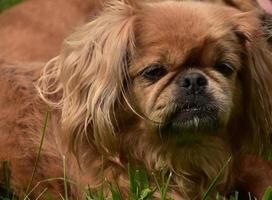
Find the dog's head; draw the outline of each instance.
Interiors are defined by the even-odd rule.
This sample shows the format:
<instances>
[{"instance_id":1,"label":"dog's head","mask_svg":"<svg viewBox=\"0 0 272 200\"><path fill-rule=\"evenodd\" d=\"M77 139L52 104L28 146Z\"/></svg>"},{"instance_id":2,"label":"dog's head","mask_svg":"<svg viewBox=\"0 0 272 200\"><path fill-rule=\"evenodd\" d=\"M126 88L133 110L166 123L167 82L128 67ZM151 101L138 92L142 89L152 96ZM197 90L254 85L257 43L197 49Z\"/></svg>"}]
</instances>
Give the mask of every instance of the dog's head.
<instances>
[{"instance_id":1,"label":"dog's head","mask_svg":"<svg viewBox=\"0 0 272 200\"><path fill-rule=\"evenodd\" d=\"M231 23L231 18L228 22L224 22L225 18L229 18L236 12L227 11L219 15L216 7L193 3L164 3L151 7L145 8L142 12L135 27L135 53L128 70L136 106L148 120L146 120L147 125L153 126L155 134L160 133L162 137L170 138L173 136L177 139L183 142L187 137L191 139L195 136L205 137L205 134L219 134L225 131L229 123L231 116L237 114L237 109L241 108L242 95L241 92L241 83L238 77L239 72L245 64L242 60L244 49L243 44L246 36L242 32L238 32L238 27ZM200 11L203 5L205 11Z\"/></svg>"},{"instance_id":2,"label":"dog's head","mask_svg":"<svg viewBox=\"0 0 272 200\"><path fill-rule=\"evenodd\" d=\"M261 148L268 142L271 131L272 92L271 54L267 50L267 45L256 16L252 13L242 13L234 9L205 3L168 1L149 3L135 3L119 1L113 1L97 18L80 28L70 37L65 42L60 56L47 65L40 83L41 93L50 94L62 91L63 97L59 103L62 107L62 116L61 120L63 133L74 149L80 148L87 151L88 147L82 143L88 141L109 153L116 152L116 147L125 146L133 143L141 147L142 154L137 154L140 160L143 154L152 152L152 147L147 151L148 146L167 146L165 152L184 148L200 148L204 140L213 141L214 153L217 149L222 149L221 140L232 151L244 150L246 146ZM213 156L213 149L208 151L206 156ZM157 149L156 154L163 154ZM153 159L151 154L148 159Z\"/></svg>"},{"instance_id":3,"label":"dog's head","mask_svg":"<svg viewBox=\"0 0 272 200\"><path fill-rule=\"evenodd\" d=\"M269 105L271 100L268 89L271 85L269 80L270 70L269 52L264 49L266 44L263 40L260 27L255 16L248 13L243 15L235 10L200 3L166 2L143 8L133 24L135 48L129 61L128 72L132 94L132 106L146 118L146 126L150 127L150 134L154 133L167 140L172 138L183 143L187 140L201 139L208 135L213 134L217 136L226 134L237 139L249 136L250 140L254 138L257 129L262 136L269 130L269 126L264 127L259 120L270 118L260 113L265 113L267 109L262 110L265 106ZM256 100L261 98L263 102ZM261 131L258 127L263 127Z\"/></svg>"}]
</instances>

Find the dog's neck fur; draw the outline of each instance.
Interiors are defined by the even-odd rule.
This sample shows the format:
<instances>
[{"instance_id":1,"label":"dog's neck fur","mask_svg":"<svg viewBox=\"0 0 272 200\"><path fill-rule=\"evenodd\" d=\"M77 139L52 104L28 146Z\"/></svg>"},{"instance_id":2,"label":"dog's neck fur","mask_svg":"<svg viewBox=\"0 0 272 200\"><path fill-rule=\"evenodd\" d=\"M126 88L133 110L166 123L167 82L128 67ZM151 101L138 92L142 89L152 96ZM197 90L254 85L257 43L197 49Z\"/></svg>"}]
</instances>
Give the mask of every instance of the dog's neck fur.
<instances>
[{"instance_id":1,"label":"dog's neck fur","mask_svg":"<svg viewBox=\"0 0 272 200\"><path fill-rule=\"evenodd\" d=\"M154 136L153 137L145 130L143 125L139 125L133 130L133 134L123 134L126 135L123 143L128 147L130 155L133 159L138 161L138 164L144 166L148 172L160 173L162 170L166 170L167 172L172 174L172 182L169 191L173 191L173 193L178 193L179 198L190 199L193 197L196 199L200 199L207 190L209 186L223 167L233 155L229 146L223 139L215 136L208 136L199 144L183 147L178 147L172 144L164 144L158 137ZM233 175L232 168L233 164L231 160L227 165L222 176L219 179L216 185L216 192L229 191L233 181L232 179ZM124 152L128 152L125 149Z\"/></svg>"},{"instance_id":2,"label":"dog's neck fur","mask_svg":"<svg viewBox=\"0 0 272 200\"><path fill-rule=\"evenodd\" d=\"M90 184L88 182L97 183L89 186L94 188L99 187L103 178L118 184L118 186L123 192L127 189L129 184L127 173L127 164L129 155L135 165L146 169L147 173L161 174L162 170L168 174L172 174L171 181L168 192L168 196L178 200L201 199L203 195L216 177L222 168L227 164L226 168L224 168L224 172L217 182L215 189L214 195L221 192L229 191L233 186L234 181L233 164L234 156L225 140L215 136L207 136L200 144L184 147L178 147L174 145L164 143L155 135L152 136L145 128L144 122L137 122L115 134L122 135L120 143L120 151L108 156L103 157L94 151L95 146L91 146L90 152L81 153L87 155L80 162L82 165L79 171L77 166L71 167L70 175L72 179L81 180L82 187ZM231 156L231 162L227 163ZM83 149L87 149L86 145ZM92 158L87 156L92 155ZM128 195L124 193L123 196ZM77 175L76 172L80 171ZM78 163L73 161L72 163Z\"/></svg>"}]
</instances>

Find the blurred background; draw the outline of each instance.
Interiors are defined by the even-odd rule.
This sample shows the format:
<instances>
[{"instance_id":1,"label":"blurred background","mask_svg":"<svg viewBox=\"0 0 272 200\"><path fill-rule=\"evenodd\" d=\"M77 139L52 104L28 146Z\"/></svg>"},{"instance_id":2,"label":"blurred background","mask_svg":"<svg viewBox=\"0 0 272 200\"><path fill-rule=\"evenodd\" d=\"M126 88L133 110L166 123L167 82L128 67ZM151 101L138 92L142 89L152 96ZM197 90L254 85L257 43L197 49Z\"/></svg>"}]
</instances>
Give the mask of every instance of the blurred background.
<instances>
[{"instance_id":1,"label":"blurred background","mask_svg":"<svg viewBox=\"0 0 272 200\"><path fill-rule=\"evenodd\" d=\"M0 0L0 13L6 9L16 4L21 2L23 0Z\"/></svg>"}]
</instances>

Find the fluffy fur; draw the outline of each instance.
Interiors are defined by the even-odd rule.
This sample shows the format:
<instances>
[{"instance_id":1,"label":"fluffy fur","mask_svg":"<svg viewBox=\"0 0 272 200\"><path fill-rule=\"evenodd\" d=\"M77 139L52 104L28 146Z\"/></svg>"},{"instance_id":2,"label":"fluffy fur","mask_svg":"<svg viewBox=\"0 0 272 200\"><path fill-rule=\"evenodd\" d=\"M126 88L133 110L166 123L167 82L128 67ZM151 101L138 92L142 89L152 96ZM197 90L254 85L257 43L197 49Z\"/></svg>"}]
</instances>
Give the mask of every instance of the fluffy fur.
<instances>
[{"instance_id":1,"label":"fluffy fur","mask_svg":"<svg viewBox=\"0 0 272 200\"><path fill-rule=\"evenodd\" d=\"M11 61L47 61L58 54L62 42L73 30L75 26L84 22L97 12L98 9L102 0L89 0L85 1L79 0L58 0L54 1L48 0L27 0L1 13L0 18L0 58Z\"/></svg>"},{"instance_id":2,"label":"fluffy fur","mask_svg":"<svg viewBox=\"0 0 272 200\"><path fill-rule=\"evenodd\" d=\"M52 114L40 161L33 185L46 178L62 176L62 154L66 157L68 178L79 185L70 184L70 192L73 197L83 198L81 189L85 187L97 188L101 184L102 176L119 185L121 191L125 197L128 189L127 164L129 156L136 165L143 167L150 173L158 173L162 168L173 175L169 194L177 199L200 199L216 175L230 157L231 161L217 184L215 192L225 194L234 190L237 176L235 168L242 153L262 152L270 146L272 105L271 57L261 26L254 13L242 13L235 9L206 3L166 1L160 2L136 3L132 1L113 1L107 5L106 9L95 19L81 27L65 40L60 55L46 65L41 76L39 67L29 66L27 68L1 64L0 119L0 149L6 149L0 153L0 160L9 160L11 168L11 185L18 194L23 194L31 169L39 141L38 133L41 128L46 105L39 97L55 108ZM194 74L201 78L202 93L187 94L188 76L192 78ZM44 187L48 187L56 195L61 191L60 182L44 182L31 194L34 199ZM32 84L38 79L37 92Z\"/></svg>"},{"instance_id":3,"label":"fluffy fur","mask_svg":"<svg viewBox=\"0 0 272 200\"><path fill-rule=\"evenodd\" d=\"M215 3L233 7L238 9L244 12L253 11L257 12L258 13L257 15L258 17L261 21L264 32L266 35L268 41L271 45L272 22L272 18L271 16L272 12L271 8L272 4L271 1L267 0L246 0L248 1L240 0L203 0L201 1Z\"/></svg>"}]
</instances>

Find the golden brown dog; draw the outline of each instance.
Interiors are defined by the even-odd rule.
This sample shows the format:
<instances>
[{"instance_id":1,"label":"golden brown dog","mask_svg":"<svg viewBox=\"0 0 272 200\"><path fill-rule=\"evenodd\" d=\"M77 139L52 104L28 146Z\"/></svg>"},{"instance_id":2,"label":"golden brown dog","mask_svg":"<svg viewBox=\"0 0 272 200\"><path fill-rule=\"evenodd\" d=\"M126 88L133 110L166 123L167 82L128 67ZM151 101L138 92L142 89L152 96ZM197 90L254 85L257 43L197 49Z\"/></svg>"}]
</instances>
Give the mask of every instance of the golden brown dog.
<instances>
[{"instance_id":1,"label":"golden brown dog","mask_svg":"<svg viewBox=\"0 0 272 200\"><path fill-rule=\"evenodd\" d=\"M56 196L62 191L62 181L45 181L39 184L39 181L54 177L62 177L62 154L66 157L68 178L77 184L70 184L70 195L76 198L83 198L81 188L87 187L98 188L103 177L117 184L125 197L128 190L127 163L128 154L135 164L145 168L149 174L157 173L162 169L173 174L168 195L178 199L200 199L227 160L232 159L224 174L217 183L214 194L220 193L224 195L235 190L236 182L236 167L239 163L241 154L264 151L270 145L272 104L271 56L261 26L254 13L243 13L233 8L198 2L157 1L145 3L125 2L116 0L111 2L99 16L79 29L65 40L60 55L48 63L40 76L42 64L22 65L13 65L2 63L0 78L0 160L9 160L11 175L11 185L18 195L23 195L27 185L35 159L40 139L39 135L47 107L40 97L55 108L51 116L37 171L34 177L33 186L37 186L31 194L31 198L37 197L45 187ZM37 91L34 86L38 78ZM255 194L261 196L263 190Z\"/></svg>"}]
</instances>

